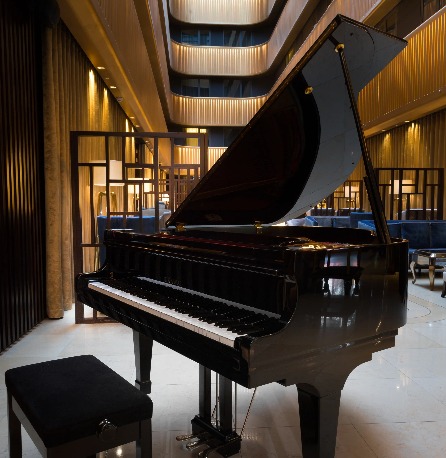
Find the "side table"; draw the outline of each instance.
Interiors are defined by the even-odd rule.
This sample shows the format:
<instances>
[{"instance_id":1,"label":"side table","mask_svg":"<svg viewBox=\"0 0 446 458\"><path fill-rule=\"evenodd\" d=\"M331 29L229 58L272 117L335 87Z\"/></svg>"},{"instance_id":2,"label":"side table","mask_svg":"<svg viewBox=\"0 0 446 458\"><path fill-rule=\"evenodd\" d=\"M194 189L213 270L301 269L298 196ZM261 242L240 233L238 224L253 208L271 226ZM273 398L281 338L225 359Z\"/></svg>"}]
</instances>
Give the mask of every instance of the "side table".
<instances>
[{"instance_id":1,"label":"side table","mask_svg":"<svg viewBox=\"0 0 446 458\"><path fill-rule=\"evenodd\" d=\"M446 267L446 252L426 249L415 250L412 256L412 261L410 264L410 268L412 272L413 278L412 283L415 284L416 280L416 276L415 269L428 268L429 272L429 276L430 290L434 290L434 286L435 270Z\"/></svg>"}]
</instances>

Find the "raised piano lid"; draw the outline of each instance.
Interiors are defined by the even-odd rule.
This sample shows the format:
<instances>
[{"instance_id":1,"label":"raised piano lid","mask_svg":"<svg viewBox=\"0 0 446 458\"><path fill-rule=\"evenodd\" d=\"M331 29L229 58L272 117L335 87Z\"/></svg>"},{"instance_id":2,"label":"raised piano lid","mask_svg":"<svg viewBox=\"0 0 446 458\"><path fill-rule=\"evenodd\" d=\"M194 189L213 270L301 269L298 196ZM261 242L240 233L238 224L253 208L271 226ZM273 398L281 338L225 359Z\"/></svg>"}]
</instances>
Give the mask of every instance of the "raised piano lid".
<instances>
[{"instance_id":1,"label":"raised piano lid","mask_svg":"<svg viewBox=\"0 0 446 458\"><path fill-rule=\"evenodd\" d=\"M343 44L355 95L405 47L405 41L342 16L337 16L334 20L210 170L196 186L168 221L168 225L251 225L256 223L271 224L298 217L331 193L349 177L361 158L361 151L358 134L350 104L340 61L333 40Z\"/></svg>"}]
</instances>

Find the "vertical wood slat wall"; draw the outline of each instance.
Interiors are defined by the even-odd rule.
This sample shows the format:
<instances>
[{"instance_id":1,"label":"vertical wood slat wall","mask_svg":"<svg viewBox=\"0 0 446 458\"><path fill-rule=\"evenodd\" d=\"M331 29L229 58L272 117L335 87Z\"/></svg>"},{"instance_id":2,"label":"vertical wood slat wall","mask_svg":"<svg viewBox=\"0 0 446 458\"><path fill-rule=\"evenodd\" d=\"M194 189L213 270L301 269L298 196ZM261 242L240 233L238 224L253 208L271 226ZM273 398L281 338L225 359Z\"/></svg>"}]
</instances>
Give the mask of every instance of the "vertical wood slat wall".
<instances>
[{"instance_id":1,"label":"vertical wood slat wall","mask_svg":"<svg viewBox=\"0 0 446 458\"><path fill-rule=\"evenodd\" d=\"M41 104L40 95L41 81L38 27L34 21L27 16L26 8L18 8L13 1L0 1L0 197L0 235L1 245L0 280L0 351L2 351L41 321L45 316L44 234L42 177L43 165L42 141L40 120Z\"/></svg>"}]
</instances>

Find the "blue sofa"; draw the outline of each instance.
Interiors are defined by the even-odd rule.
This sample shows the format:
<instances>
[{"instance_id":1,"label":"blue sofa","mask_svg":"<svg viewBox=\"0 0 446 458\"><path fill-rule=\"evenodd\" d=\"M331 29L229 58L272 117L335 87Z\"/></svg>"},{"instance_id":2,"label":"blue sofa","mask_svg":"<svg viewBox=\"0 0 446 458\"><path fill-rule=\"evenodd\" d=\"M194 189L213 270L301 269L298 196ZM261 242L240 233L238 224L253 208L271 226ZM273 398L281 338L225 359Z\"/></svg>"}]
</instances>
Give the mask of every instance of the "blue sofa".
<instances>
[{"instance_id":1,"label":"blue sofa","mask_svg":"<svg viewBox=\"0 0 446 458\"><path fill-rule=\"evenodd\" d=\"M371 212L351 212L349 216L307 216L304 218L287 221L287 225L293 226L294 225L311 226L334 227L340 228L344 227L353 228L358 228L358 222L362 220L369 220L373 217Z\"/></svg>"},{"instance_id":2,"label":"blue sofa","mask_svg":"<svg viewBox=\"0 0 446 458\"><path fill-rule=\"evenodd\" d=\"M138 216L127 216L125 224L123 216L114 215L110 217L110 229L127 229L142 233L150 234L155 233L155 216L143 216L142 219ZM105 261L105 247L103 246L104 234L107 224L107 216L97 216L97 228L100 246L99 251L99 261L101 266Z\"/></svg>"},{"instance_id":3,"label":"blue sofa","mask_svg":"<svg viewBox=\"0 0 446 458\"><path fill-rule=\"evenodd\" d=\"M446 221L442 220L438 221L434 220L429 221L423 220L392 220L387 222L391 238L392 237L407 239L409 243L409 261L411 261L411 254L418 249L426 249L442 251L446 251ZM375 230L375 224L373 220L364 220L359 222L358 226L360 229Z\"/></svg>"}]
</instances>

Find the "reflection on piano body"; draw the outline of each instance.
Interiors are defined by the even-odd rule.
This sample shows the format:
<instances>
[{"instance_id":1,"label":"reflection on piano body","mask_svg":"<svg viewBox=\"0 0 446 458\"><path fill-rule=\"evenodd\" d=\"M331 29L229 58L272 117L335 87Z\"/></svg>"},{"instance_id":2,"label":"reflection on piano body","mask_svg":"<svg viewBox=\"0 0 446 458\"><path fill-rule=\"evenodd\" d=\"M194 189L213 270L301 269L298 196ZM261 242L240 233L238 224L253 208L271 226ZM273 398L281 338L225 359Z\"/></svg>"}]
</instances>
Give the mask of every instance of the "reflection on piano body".
<instances>
[{"instance_id":1,"label":"reflection on piano body","mask_svg":"<svg viewBox=\"0 0 446 458\"><path fill-rule=\"evenodd\" d=\"M238 452L241 438L232 429L231 407L232 381L249 388L275 382L298 387L303 457L334 457L340 397L345 380L354 368L370 359L374 352L393 346L398 330L406 321L407 277L407 242L356 229L275 226L271 224L298 216L331 192L347 178L364 152L361 143L361 132L352 110L349 90L337 52L344 50L351 78L351 91L355 94L405 46L403 41L338 16L326 31L170 219L170 225L178 227L152 236L124 231L105 231L106 262L99 272L78 275L76 282L77 299L134 330L137 386L150 393L150 363L152 341L157 341L200 364L200 395L199 412L192 421L193 435L209 446L200 456L208 456L213 450L226 457ZM219 416L217 424L212 419L210 371L219 374Z\"/></svg>"}]
</instances>

